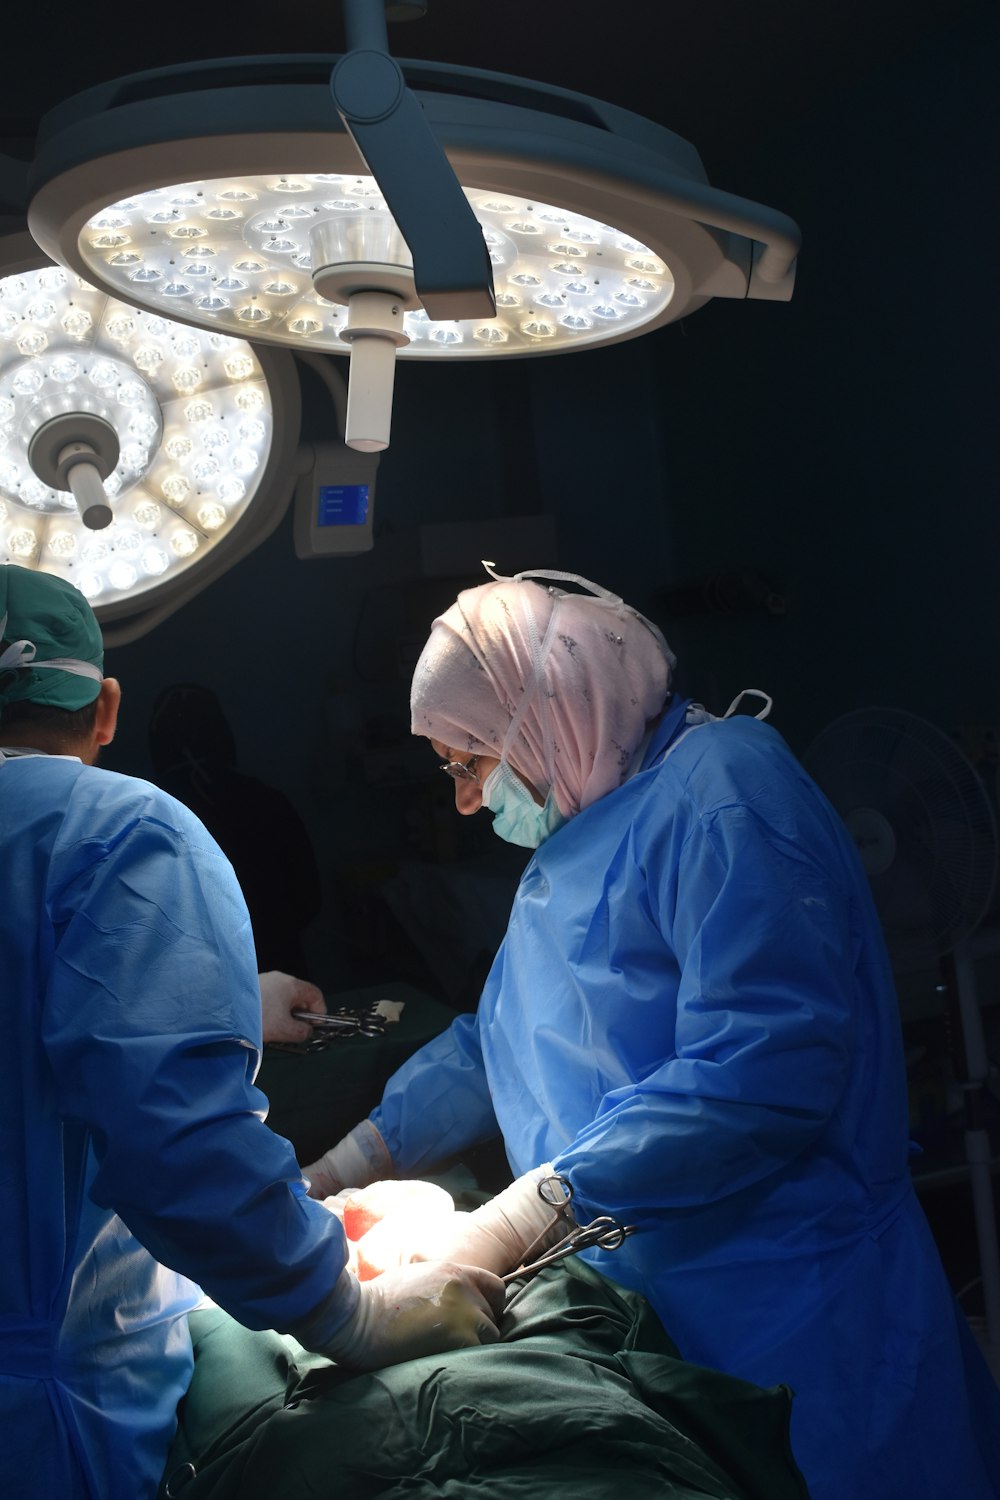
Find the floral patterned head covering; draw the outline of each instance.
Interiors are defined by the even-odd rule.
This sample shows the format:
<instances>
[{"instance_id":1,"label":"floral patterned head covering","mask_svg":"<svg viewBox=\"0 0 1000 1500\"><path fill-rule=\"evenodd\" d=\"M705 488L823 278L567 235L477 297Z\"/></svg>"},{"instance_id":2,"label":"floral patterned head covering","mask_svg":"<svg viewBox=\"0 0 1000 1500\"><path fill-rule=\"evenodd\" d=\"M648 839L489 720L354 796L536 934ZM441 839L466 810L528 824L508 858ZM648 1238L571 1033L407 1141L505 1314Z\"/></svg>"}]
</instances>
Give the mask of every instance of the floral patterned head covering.
<instances>
[{"instance_id":1,"label":"floral patterned head covering","mask_svg":"<svg viewBox=\"0 0 1000 1500\"><path fill-rule=\"evenodd\" d=\"M455 604L436 620L415 668L411 691L411 730L456 750L499 756L527 778L544 799L552 788L560 811L569 818L625 781L650 724L668 699L675 659L658 628L613 594L573 574L538 569L500 578L486 565L494 581L461 592ZM574 581L591 592L573 594L535 579Z\"/></svg>"}]
</instances>

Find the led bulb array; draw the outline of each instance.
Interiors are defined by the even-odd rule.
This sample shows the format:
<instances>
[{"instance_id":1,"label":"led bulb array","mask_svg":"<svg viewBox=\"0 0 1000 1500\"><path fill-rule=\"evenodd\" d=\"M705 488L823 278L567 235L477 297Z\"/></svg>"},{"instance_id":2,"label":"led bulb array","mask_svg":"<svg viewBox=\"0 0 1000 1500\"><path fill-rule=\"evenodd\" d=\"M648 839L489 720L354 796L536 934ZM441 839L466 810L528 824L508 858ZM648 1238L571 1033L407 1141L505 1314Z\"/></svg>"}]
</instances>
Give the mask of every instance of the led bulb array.
<instances>
[{"instance_id":1,"label":"led bulb array","mask_svg":"<svg viewBox=\"0 0 1000 1500\"><path fill-rule=\"evenodd\" d=\"M80 255L100 280L140 304L209 327L299 347L306 345L348 351L342 336L347 308L321 298L312 284L317 226L328 225L333 242L379 241L368 231L384 222L395 228L373 177L313 174L213 180L159 188L105 207L89 219L80 236ZM493 266L498 315L492 319L435 323L420 309L405 313L404 330L410 342L398 351L401 358L494 356L535 352L544 347L562 349L619 338L658 317L671 299L675 284L666 263L647 247L611 226L550 204L466 188L465 193L481 225Z\"/></svg>"},{"instance_id":2,"label":"led bulb array","mask_svg":"<svg viewBox=\"0 0 1000 1500\"><path fill-rule=\"evenodd\" d=\"M0 280L0 559L36 567L69 578L96 606L136 596L198 560L238 522L254 495L272 440L271 402L260 366L250 346L224 333L197 329L121 304L69 272L50 266ZM87 531L70 492L53 489L34 474L27 455L31 438L47 421L67 413L88 413L110 422L121 444L118 465L103 483L114 517L105 530Z\"/></svg>"}]
</instances>

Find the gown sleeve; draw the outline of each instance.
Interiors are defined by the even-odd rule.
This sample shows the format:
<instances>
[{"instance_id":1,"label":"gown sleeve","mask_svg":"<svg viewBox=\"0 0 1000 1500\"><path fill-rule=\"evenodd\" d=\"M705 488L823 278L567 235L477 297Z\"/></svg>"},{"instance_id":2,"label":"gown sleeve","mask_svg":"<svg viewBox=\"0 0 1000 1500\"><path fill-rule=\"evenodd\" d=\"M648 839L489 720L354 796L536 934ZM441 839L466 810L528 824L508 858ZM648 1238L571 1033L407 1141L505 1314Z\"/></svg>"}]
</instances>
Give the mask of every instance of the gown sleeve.
<instances>
[{"instance_id":1,"label":"gown sleeve","mask_svg":"<svg viewBox=\"0 0 1000 1500\"><path fill-rule=\"evenodd\" d=\"M786 1169L819 1136L843 1094L857 1034L852 972L858 946L844 858L834 839L812 829L812 844L798 835L791 815L775 820L751 800L700 814L689 807L634 842L633 899L646 904L664 939L664 958L680 967L674 1046L633 1081L604 1095L593 1118L553 1162L569 1176L584 1212L637 1213L653 1220L729 1197Z\"/></svg>"},{"instance_id":2,"label":"gown sleeve","mask_svg":"<svg viewBox=\"0 0 1000 1500\"><path fill-rule=\"evenodd\" d=\"M459 1015L449 1028L412 1055L387 1082L380 1105L370 1116L386 1144L396 1171L404 1175L433 1168L455 1153L495 1137L499 1132L483 1064L477 1016Z\"/></svg>"},{"instance_id":3,"label":"gown sleeve","mask_svg":"<svg viewBox=\"0 0 1000 1500\"><path fill-rule=\"evenodd\" d=\"M116 1212L156 1259L201 1285L221 1306L250 1327L304 1328L314 1310L326 1303L347 1257L340 1223L307 1196L291 1146L265 1126L267 1099L253 1086L261 1050L260 1000L247 910L231 866L196 820L165 798L104 837L63 837L49 883L50 953L41 1022L59 1112L88 1128L99 1167L90 1190L95 1202Z\"/></svg>"}]
</instances>

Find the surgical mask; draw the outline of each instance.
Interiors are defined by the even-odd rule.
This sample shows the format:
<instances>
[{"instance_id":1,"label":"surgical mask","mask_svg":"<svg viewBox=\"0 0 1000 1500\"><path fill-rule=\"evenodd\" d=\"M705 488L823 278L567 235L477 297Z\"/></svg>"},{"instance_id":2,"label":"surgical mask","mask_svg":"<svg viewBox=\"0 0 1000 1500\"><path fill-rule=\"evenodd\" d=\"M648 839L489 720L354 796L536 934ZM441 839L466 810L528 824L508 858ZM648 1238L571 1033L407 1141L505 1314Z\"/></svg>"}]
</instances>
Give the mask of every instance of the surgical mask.
<instances>
[{"instance_id":1,"label":"surgical mask","mask_svg":"<svg viewBox=\"0 0 1000 1500\"><path fill-rule=\"evenodd\" d=\"M487 776L481 787L482 804L494 813L493 831L507 842L527 848L536 848L566 821L559 809L551 788L543 806L537 804L526 786L506 762L501 762Z\"/></svg>"}]
</instances>

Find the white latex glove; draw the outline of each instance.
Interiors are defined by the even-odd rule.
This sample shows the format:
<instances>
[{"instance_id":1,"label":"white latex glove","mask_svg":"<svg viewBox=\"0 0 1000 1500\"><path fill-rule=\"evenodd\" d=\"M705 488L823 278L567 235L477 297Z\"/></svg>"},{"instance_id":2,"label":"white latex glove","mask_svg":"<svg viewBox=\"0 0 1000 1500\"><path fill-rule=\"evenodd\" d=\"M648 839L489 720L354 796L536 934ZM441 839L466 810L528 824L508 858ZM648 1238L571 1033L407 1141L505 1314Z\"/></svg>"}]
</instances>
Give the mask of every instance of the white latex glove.
<instances>
[{"instance_id":1,"label":"white latex glove","mask_svg":"<svg viewBox=\"0 0 1000 1500\"><path fill-rule=\"evenodd\" d=\"M538 1185L543 1179L556 1177L551 1164L544 1164L521 1177L485 1204L468 1214L455 1213L444 1226L435 1226L411 1242L410 1260L445 1260L478 1267L503 1275L552 1246L577 1226L565 1207L560 1212L539 1195Z\"/></svg>"},{"instance_id":2,"label":"white latex glove","mask_svg":"<svg viewBox=\"0 0 1000 1500\"><path fill-rule=\"evenodd\" d=\"M342 1365L358 1370L374 1370L428 1354L495 1343L499 1338L498 1321L503 1310L505 1290L502 1282L495 1276L473 1267L437 1263L406 1266L364 1283L352 1282L359 1292L355 1308L347 1323L325 1342L322 1352Z\"/></svg>"},{"instance_id":3,"label":"white latex glove","mask_svg":"<svg viewBox=\"0 0 1000 1500\"><path fill-rule=\"evenodd\" d=\"M310 1024L293 1018L290 1012L294 1009L302 1009L321 1014L327 1013L323 994L315 985L279 971L258 974L261 997L263 1042L300 1042L309 1040L314 1033Z\"/></svg>"},{"instance_id":4,"label":"white latex glove","mask_svg":"<svg viewBox=\"0 0 1000 1500\"><path fill-rule=\"evenodd\" d=\"M339 1142L314 1163L303 1168L303 1175L309 1181L309 1195L317 1200L341 1193L342 1188L360 1188L393 1175L393 1165L384 1141L375 1126L367 1119L358 1124Z\"/></svg>"}]
</instances>

